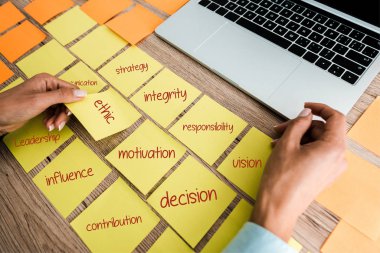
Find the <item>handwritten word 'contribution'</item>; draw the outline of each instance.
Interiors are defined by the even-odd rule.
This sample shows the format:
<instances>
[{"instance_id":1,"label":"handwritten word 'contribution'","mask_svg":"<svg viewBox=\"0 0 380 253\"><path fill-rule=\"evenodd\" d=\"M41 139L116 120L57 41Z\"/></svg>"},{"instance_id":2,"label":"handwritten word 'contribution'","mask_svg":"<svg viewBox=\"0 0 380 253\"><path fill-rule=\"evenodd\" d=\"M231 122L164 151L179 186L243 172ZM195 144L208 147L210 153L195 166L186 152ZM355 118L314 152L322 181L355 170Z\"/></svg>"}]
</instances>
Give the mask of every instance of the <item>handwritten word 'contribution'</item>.
<instances>
[{"instance_id":1,"label":"handwritten word 'contribution'","mask_svg":"<svg viewBox=\"0 0 380 253\"><path fill-rule=\"evenodd\" d=\"M137 147L133 150L119 150L118 153L118 158L121 159L159 159L166 158L170 159L171 158L175 158L176 156L175 150L167 150L160 148L162 147L157 147L154 149L144 150L140 147Z\"/></svg>"},{"instance_id":2,"label":"handwritten word 'contribution'","mask_svg":"<svg viewBox=\"0 0 380 253\"><path fill-rule=\"evenodd\" d=\"M107 124L111 124L112 121L116 119L115 118L112 114L114 113L112 111L108 111L111 109L111 106L107 104L109 103L104 104L102 100L98 100L94 102L94 106L97 108L100 113L104 118L106 120Z\"/></svg>"},{"instance_id":3,"label":"handwritten word 'contribution'","mask_svg":"<svg viewBox=\"0 0 380 253\"><path fill-rule=\"evenodd\" d=\"M64 183L76 180L94 176L94 174L92 168L87 168L89 169L84 169L70 172L66 173L63 173L59 171L55 171L52 176L48 177L49 176L45 176L45 178L47 186L54 185L61 183Z\"/></svg>"},{"instance_id":4,"label":"handwritten word 'contribution'","mask_svg":"<svg viewBox=\"0 0 380 253\"><path fill-rule=\"evenodd\" d=\"M33 136L30 138L21 139L19 140L15 139L14 142L15 147L21 147L25 146L51 142L57 143L57 140L58 142L60 138L60 134L50 134L43 136Z\"/></svg>"},{"instance_id":5,"label":"handwritten word 'contribution'","mask_svg":"<svg viewBox=\"0 0 380 253\"><path fill-rule=\"evenodd\" d=\"M214 189L208 190L204 190L198 191L198 189L197 188L195 192L188 192L186 189L184 193L177 195L172 195L170 196L168 191L166 191L166 195L161 198L160 205L162 208L171 207L175 207L179 205L181 206L186 205L200 203L205 202L209 202L213 200L217 201L217 193Z\"/></svg>"},{"instance_id":6,"label":"handwritten word 'contribution'","mask_svg":"<svg viewBox=\"0 0 380 253\"><path fill-rule=\"evenodd\" d=\"M137 224L142 223L142 217L140 216L133 216L131 217L127 215L123 218L119 219L117 219L113 217L111 219L107 220L103 219L102 221L89 224L87 224L86 229L87 231L91 231L102 230L107 229L120 227Z\"/></svg>"},{"instance_id":7,"label":"handwritten word 'contribution'","mask_svg":"<svg viewBox=\"0 0 380 253\"><path fill-rule=\"evenodd\" d=\"M234 126L231 124L224 122L220 123L216 122L213 124L183 124L182 129L184 131L194 132L197 134L198 132L215 131L221 131L219 132L225 131L229 132L231 135L233 132Z\"/></svg>"},{"instance_id":8,"label":"handwritten word 'contribution'","mask_svg":"<svg viewBox=\"0 0 380 253\"><path fill-rule=\"evenodd\" d=\"M149 93L145 93L144 91L144 98L145 102L158 101L165 101L165 103L168 103L170 100L175 99L182 99L182 100L184 103L187 99L187 92L188 91L184 90L183 91L178 88L171 91L162 92L158 92L156 93L153 89L153 91Z\"/></svg>"},{"instance_id":9,"label":"handwritten word 'contribution'","mask_svg":"<svg viewBox=\"0 0 380 253\"><path fill-rule=\"evenodd\" d=\"M133 64L129 66L120 66L120 67L116 69L116 74L121 74L133 72L147 72L149 70L149 66L148 63L143 63L145 64L141 64L135 65Z\"/></svg>"}]
</instances>

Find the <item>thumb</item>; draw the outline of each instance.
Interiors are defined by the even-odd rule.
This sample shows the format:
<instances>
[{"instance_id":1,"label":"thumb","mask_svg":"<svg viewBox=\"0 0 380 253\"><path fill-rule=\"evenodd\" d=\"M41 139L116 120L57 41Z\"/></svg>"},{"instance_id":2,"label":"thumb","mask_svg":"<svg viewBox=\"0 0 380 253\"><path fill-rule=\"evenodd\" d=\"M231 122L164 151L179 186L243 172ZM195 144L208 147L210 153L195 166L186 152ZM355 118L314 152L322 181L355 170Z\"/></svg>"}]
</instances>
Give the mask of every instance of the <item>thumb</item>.
<instances>
[{"instance_id":1,"label":"thumb","mask_svg":"<svg viewBox=\"0 0 380 253\"><path fill-rule=\"evenodd\" d=\"M41 106L45 109L51 106L56 104L77 102L81 100L85 97L87 96L87 91L83 90L68 88L59 88L59 89L39 94L38 96L38 100L41 104Z\"/></svg>"},{"instance_id":2,"label":"thumb","mask_svg":"<svg viewBox=\"0 0 380 253\"><path fill-rule=\"evenodd\" d=\"M311 109L307 108L304 108L298 116L298 117L291 121L289 125L286 129L282 137L281 136L281 141L286 143L289 144L296 145L300 145L301 141L302 138L307 131L310 127L312 122L312 113Z\"/></svg>"}]
</instances>

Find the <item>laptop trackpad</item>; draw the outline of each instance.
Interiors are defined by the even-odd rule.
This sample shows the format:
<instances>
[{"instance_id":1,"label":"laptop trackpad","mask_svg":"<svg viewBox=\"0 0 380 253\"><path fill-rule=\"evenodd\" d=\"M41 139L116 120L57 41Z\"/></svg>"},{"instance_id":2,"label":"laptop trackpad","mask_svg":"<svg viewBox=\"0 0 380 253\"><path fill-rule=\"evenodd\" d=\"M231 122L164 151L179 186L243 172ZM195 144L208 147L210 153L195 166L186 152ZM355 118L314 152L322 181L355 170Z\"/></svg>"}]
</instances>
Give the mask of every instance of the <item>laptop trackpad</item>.
<instances>
[{"instance_id":1,"label":"laptop trackpad","mask_svg":"<svg viewBox=\"0 0 380 253\"><path fill-rule=\"evenodd\" d=\"M230 81L259 99L264 99L269 97L293 71L302 60L279 47L274 45L262 38L233 24L227 23L199 46L194 53L200 61Z\"/></svg>"}]
</instances>

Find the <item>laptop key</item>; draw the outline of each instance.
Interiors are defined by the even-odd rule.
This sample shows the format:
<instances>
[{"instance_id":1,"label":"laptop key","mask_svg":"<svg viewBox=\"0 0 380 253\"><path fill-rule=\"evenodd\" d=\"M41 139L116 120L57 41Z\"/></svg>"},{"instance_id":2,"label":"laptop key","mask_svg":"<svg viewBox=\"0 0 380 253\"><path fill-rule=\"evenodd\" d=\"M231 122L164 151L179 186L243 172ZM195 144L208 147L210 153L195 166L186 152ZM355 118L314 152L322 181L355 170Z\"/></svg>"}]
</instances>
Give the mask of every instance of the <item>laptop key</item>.
<instances>
[{"instance_id":1,"label":"laptop key","mask_svg":"<svg viewBox=\"0 0 380 253\"><path fill-rule=\"evenodd\" d=\"M292 11L285 9L284 9L280 12L280 16L281 15L285 17L288 18L294 13Z\"/></svg>"},{"instance_id":2,"label":"laptop key","mask_svg":"<svg viewBox=\"0 0 380 253\"><path fill-rule=\"evenodd\" d=\"M327 48L331 49L336 43L333 41L327 38L324 38L321 42L320 44Z\"/></svg>"},{"instance_id":3,"label":"laptop key","mask_svg":"<svg viewBox=\"0 0 380 253\"><path fill-rule=\"evenodd\" d=\"M357 41L352 41L352 43L348 46L351 48L359 52L365 47L365 45Z\"/></svg>"},{"instance_id":4,"label":"laptop key","mask_svg":"<svg viewBox=\"0 0 380 253\"><path fill-rule=\"evenodd\" d=\"M318 59L318 55L315 54L311 52L307 52L303 57L304 59L312 63L313 63Z\"/></svg>"},{"instance_id":5,"label":"laptop key","mask_svg":"<svg viewBox=\"0 0 380 253\"><path fill-rule=\"evenodd\" d=\"M281 26L277 26L273 31L278 34L282 36L283 35L288 31L287 29Z\"/></svg>"},{"instance_id":6,"label":"laptop key","mask_svg":"<svg viewBox=\"0 0 380 253\"><path fill-rule=\"evenodd\" d=\"M206 7L207 5L211 3L211 1L207 0L202 0L198 3L201 5Z\"/></svg>"},{"instance_id":7,"label":"laptop key","mask_svg":"<svg viewBox=\"0 0 380 253\"><path fill-rule=\"evenodd\" d=\"M226 18L234 22L239 18L239 14L238 16L237 14L232 12L228 12L225 16Z\"/></svg>"},{"instance_id":8,"label":"laptop key","mask_svg":"<svg viewBox=\"0 0 380 253\"><path fill-rule=\"evenodd\" d=\"M314 41L314 42L318 42L317 43L321 41L323 37L323 36L315 32L312 32L312 33L308 38Z\"/></svg>"},{"instance_id":9,"label":"laptop key","mask_svg":"<svg viewBox=\"0 0 380 253\"><path fill-rule=\"evenodd\" d=\"M346 71L341 78L345 81L351 84L355 84L356 82L359 78L360 77L354 74L349 71Z\"/></svg>"},{"instance_id":10,"label":"laptop key","mask_svg":"<svg viewBox=\"0 0 380 253\"><path fill-rule=\"evenodd\" d=\"M348 48L344 46L343 45L338 43L338 44L335 45L332 50L335 52L340 54L343 55L348 51Z\"/></svg>"},{"instance_id":11,"label":"laptop key","mask_svg":"<svg viewBox=\"0 0 380 253\"><path fill-rule=\"evenodd\" d=\"M302 27L299 28L297 32L299 34L306 37L311 33L311 30L307 29L307 28L302 26Z\"/></svg>"},{"instance_id":12,"label":"laptop key","mask_svg":"<svg viewBox=\"0 0 380 253\"><path fill-rule=\"evenodd\" d=\"M277 4L281 4L284 0L273 0L271 1Z\"/></svg>"},{"instance_id":13,"label":"laptop key","mask_svg":"<svg viewBox=\"0 0 380 253\"><path fill-rule=\"evenodd\" d=\"M250 3L245 7L248 9L252 11L255 11L259 6L258 5L251 2L252 3Z\"/></svg>"},{"instance_id":14,"label":"laptop key","mask_svg":"<svg viewBox=\"0 0 380 253\"><path fill-rule=\"evenodd\" d=\"M280 16L280 18L279 16L275 22L278 24L285 26L289 21L289 20L285 18Z\"/></svg>"},{"instance_id":15,"label":"laptop key","mask_svg":"<svg viewBox=\"0 0 380 253\"><path fill-rule=\"evenodd\" d=\"M227 0L211 0L214 2L221 6L227 5L226 4L230 1Z\"/></svg>"},{"instance_id":16,"label":"laptop key","mask_svg":"<svg viewBox=\"0 0 380 253\"><path fill-rule=\"evenodd\" d=\"M257 3L257 4L261 2L263 0L251 0L252 2Z\"/></svg>"},{"instance_id":17,"label":"laptop key","mask_svg":"<svg viewBox=\"0 0 380 253\"><path fill-rule=\"evenodd\" d=\"M369 36L366 36L363 40L362 42L367 45L380 50L380 40L378 40Z\"/></svg>"},{"instance_id":18,"label":"laptop key","mask_svg":"<svg viewBox=\"0 0 380 253\"><path fill-rule=\"evenodd\" d=\"M323 34L323 32L325 32L327 28L324 26L318 23L311 29L321 34Z\"/></svg>"},{"instance_id":19,"label":"laptop key","mask_svg":"<svg viewBox=\"0 0 380 253\"><path fill-rule=\"evenodd\" d=\"M234 10L235 13L239 15L243 15L247 10L244 8L240 6L238 7Z\"/></svg>"},{"instance_id":20,"label":"laptop key","mask_svg":"<svg viewBox=\"0 0 380 253\"><path fill-rule=\"evenodd\" d=\"M346 57L350 59L367 67L373 61L370 58L360 53L358 53L352 50L351 50L347 53Z\"/></svg>"},{"instance_id":21,"label":"laptop key","mask_svg":"<svg viewBox=\"0 0 380 253\"><path fill-rule=\"evenodd\" d=\"M344 45L348 45L352 40L352 39L344 35L340 35L337 39L336 41Z\"/></svg>"},{"instance_id":22,"label":"laptop key","mask_svg":"<svg viewBox=\"0 0 380 253\"><path fill-rule=\"evenodd\" d=\"M266 19L260 16L257 16L253 21L258 24L261 25L266 21Z\"/></svg>"},{"instance_id":23,"label":"laptop key","mask_svg":"<svg viewBox=\"0 0 380 253\"><path fill-rule=\"evenodd\" d=\"M305 19L300 23L303 25L308 28L310 28L314 26L315 22L311 20L306 18L307 19Z\"/></svg>"},{"instance_id":24,"label":"laptop key","mask_svg":"<svg viewBox=\"0 0 380 253\"><path fill-rule=\"evenodd\" d=\"M248 0L238 0L236 3L241 6L243 7L247 5L249 2Z\"/></svg>"},{"instance_id":25,"label":"laptop key","mask_svg":"<svg viewBox=\"0 0 380 253\"><path fill-rule=\"evenodd\" d=\"M339 34L338 32L331 30L333 29L328 29L324 34L325 36L329 38L334 40Z\"/></svg>"},{"instance_id":26,"label":"laptop key","mask_svg":"<svg viewBox=\"0 0 380 253\"><path fill-rule=\"evenodd\" d=\"M240 18L236 23L255 33L285 49L288 48L291 44L292 43L274 33L265 29L250 21L244 18Z\"/></svg>"},{"instance_id":27,"label":"laptop key","mask_svg":"<svg viewBox=\"0 0 380 253\"><path fill-rule=\"evenodd\" d=\"M257 15L253 13L254 12L249 11L245 13L244 16L246 18L250 20L251 20Z\"/></svg>"},{"instance_id":28,"label":"laptop key","mask_svg":"<svg viewBox=\"0 0 380 253\"><path fill-rule=\"evenodd\" d=\"M289 18L292 20L298 23L300 23L304 18L300 15L296 13L294 14Z\"/></svg>"},{"instance_id":29,"label":"laptop key","mask_svg":"<svg viewBox=\"0 0 380 253\"><path fill-rule=\"evenodd\" d=\"M294 41L300 36L295 33L291 31L290 30L287 34L286 32L285 38L291 41Z\"/></svg>"},{"instance_id":30,"label":"laptop key","mask_svg":"<svg viewBox=\"0 0 380 253\"><path fill-rule=\"evenodd\" d=\"M266 8L269 8L272 4L270 1L266 0L265 0L261 2L260 5Z\"/></svg>"},{"instance_id":31,"label":"laptop key","mask_svg":"<svg viewBox=\"0 0 380 253\"><path fill-rule=\"evenodd\" d=\"M310 19L312 19L316 14L317 13L311 10L308 10L308 9L302 13L302 15Z\"/></svg>"},{"instance_id":32,"label":"laptop key","mask_svg":"<svg viewBox=\"0 0 380 253\"><path fill-rule=\"evenodd\" d=\"M362 53L367 56L372 57L370 58L375 58L376 56L379 52L379 51L367 46L363 51Z\"/></svg>"},{"instance_id":33,"label":"laptop key","mask_svg":"<svg viewBox=\"0 0 380 253\"><path fill-rule=\"evenodd\" d=\"M336 29L339 25L339 23L331 19L329 19L325 24L326 26L332 29Z\"/></svg>"},{"instance_id":34,"label":"laptop key","mask_svg":"<svg viewBox=\"0 0 380 253\"><path fill-rule=\"evenodd\" d=\"M277 19L279 15L275 13L270 11L265 17L268 18L268 19L273 21Z\"/></svg>"},{"instance_id":35,"label":"laptop key","mask_svg":"<svg viewBox=\"0 0 380 253\"><path fill-rule=\"evenodd\" d=\"M276 24L273 22L269 20L262 26L268 29L269 30L273 30L275 28Z\"/></svg>"},{"instance_id":36,"label":"laptop key","mask_svg":"<svg viewBox=\"0 0 380 253\"><path fill-rule=\"evenodd\" d=\"M293 53L296 54L296 55L301 57L307 50L306 50L303 48L295 44L293 44L288 50Z\"/></svg>"},{"instance_id":37,"label":"laptop key","mask_svg":"<svg viewBox=\"0 0 380 253\"><path fill-rule=\"evenodd\" d=\"M324 24L327 20L328 18L320 14L318 14L312 19L315 21L321 24Z\"/></svg>"},{"instance_id":38,"label":"laptop key","mask_svg":"<svg viewBox=\"0 0 380 253\"><path fill-rule=\"evenodd\" d=\"M332 63L327 60L323 58L319 58L316 62L315 65L316 65L324 70L327 70L330 66L331 64Z\"/></svg>"},{"instance_id":39,"label":"laptop key","mask_svg":"<svg viewBox=\"0 0 380 253\"><path fill-rule=\"evenodd\" d=\"M311 41L303 37L299 37L296 41L295 43L303 47L306 47L310 42Z\"/></svg>"},{"instance_id":40,"label":"laptop key","mask_svg":"<svg viewBox=\"0 0 380 253\"><path fill-rule=\"evenodd\" d=\"M255 12L260 15L263 16L268 12L268 10L262 7L259 7Z\"/></svg>"},{"instance_id":41,"label":"laptop key","mask_svg":"<svg viewBox=\"0 0 380 253\"><path fill-rule=\"evenodd\" d=\"M217 9L216 13L222 16L223 16L229 11L225 8L223 7L219 7L221 8Z\"/></svg>"},{"instance_id":42,"label":"laptop key","mask_svg":"<svg viewBox=\"0 0 380 253\"><path fill-rule=\"evenodd\" d=\"M340 55L336 55L332 60L334 63L358 75L362 75L366 68L350 60L345 58Z\"/></svg>"},{"instance_id":43,"label":"laptop key","mask_svg":"<svg viewBox=\"0 0 380 253\"><path fill-rule=\"evenodd\" d=\"M219 5L215 3L211 3L211 4L207 6L207 8L213 11L217 10L219 7Z\"/></svg>"},{"instance_id":44,"label":"laptop key","mask_svg":"<svg viewBox=\"0 0 380 253\"><path fill-rule=\"evenodd\" d=\"M233 10L238 6L234 3L230 2L225 6L225 7L230 10L232 11Z\"/></svg>"},{"instance_id":45,"label":"laptop key","mask_svg":"<svg viewBox=\"0 0 380 253\"><path fill-rule=\"evenodd\" d=\"M331 60L335 55L336 54L332 51L328 49L324 48L319 54L321 56L329 60Z\"/></svg>"},{"instance_id":46,"label":"laptop key","mask_svg":"<svg viewBox=\"0 0 380 253\"><path fill-rule=\"evenodd\" d=\"M347 35L353 30L347 26L346 26L342 24L338 27L337 31L345 35Z\"/></svg>"},{"instance_id":47,"label":"laptop key","mask_svg":"<svg viewBox=\"0 0 380 253\"><path fill-rule=\"evenodd\" d=\"M343 68L338 66L339 65L334 64L328 69L328 73L329 72L334 75L338 77L339 77L343 74L344 70Z\"/></svg>"},{"instance_id":48,"label":"laptop key","mask_svg":"<svg viewBox=\"0 0 380 253\"><path fill-rule=\"evenodd\" d=\"M313 42L308 46L307 50L308 49L312 52L317 54L322 50L322 46L319 45L314 42Z\"/></svg>"},{"instance_id":49,"label":"laptop key","mask_svg":"<svg viewBox=\"0 0 380 253\"><path fill-rule=\"evenodd\" d=\"M276 4L273 4L269 9L274 12L277 13L278 13L283 9L280 5Z\"/></svg>"},{"instance_id":50,"label":"laptop key","mask_svg":"<svg viewBox=\"0 0 380 253\"><path fill-rule=\"evenodd\" d=\"M303 7L299 5L294 5L296 6L293 6L292 10L297 13L301 14L306 8Z\"/></svg>"},{"instance_id":51,"label":"laptop key","mask_svg":"<svg viewBox=\"0 0 380 253\"><path fill-rule=\"evenodd\" d=\"M350 37L357 40L361 41L365 35L362 33L358 31L354 30L349 34L349 38Z\"/></svg>"},{"instance_id":52,"label":"laptop key","mask_svg":"<svg viewBox=\"0 0 380 253\"><path fill-rule=\"evenodd\" d=\"M286 25L286 27L293 31L299 30L297 29L301 26L300 25L292 21Z\"/></svg>"},{"instance_id":53,"label":"laptop key","mask_svg":"<svg viewBox=\"0 0 380 253\"><path fill-rule=\"evenodd\" d=\"M291 9L294 5L295 4L289 1L284 1L282 4L282 6L288 9Z\"/></svg>"}]
</instances>

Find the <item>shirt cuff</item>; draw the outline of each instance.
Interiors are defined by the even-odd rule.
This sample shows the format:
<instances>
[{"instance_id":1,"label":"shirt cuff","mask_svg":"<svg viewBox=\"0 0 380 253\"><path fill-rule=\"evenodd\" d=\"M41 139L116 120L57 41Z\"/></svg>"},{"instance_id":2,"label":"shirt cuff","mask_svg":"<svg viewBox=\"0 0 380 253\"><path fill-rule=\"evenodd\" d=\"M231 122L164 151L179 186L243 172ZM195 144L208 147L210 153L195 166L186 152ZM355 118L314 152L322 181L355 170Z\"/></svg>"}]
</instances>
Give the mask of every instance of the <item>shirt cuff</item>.
<instances>
[{"instance_id":1,"label":"shirt cuff","mask_svg":"<svg viewBox=\"0 0 380 253\"><path fill-rule=\"evenodd\" d=\"M247 222L235 237L230 243L223 251L225 253L263 253L295 253L297 252L286 243L282 240L269 231L262 227L254 223Z\"/></svg>"}]
</instances>

